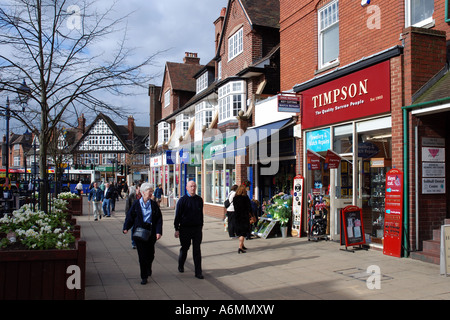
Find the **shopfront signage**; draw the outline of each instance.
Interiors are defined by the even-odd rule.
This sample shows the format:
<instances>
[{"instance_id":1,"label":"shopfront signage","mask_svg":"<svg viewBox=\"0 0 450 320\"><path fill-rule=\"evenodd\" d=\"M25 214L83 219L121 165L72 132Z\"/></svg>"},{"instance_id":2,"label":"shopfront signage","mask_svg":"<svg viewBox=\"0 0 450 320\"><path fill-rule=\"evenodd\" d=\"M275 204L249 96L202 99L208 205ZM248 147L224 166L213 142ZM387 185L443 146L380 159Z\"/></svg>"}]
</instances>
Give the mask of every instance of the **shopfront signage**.
<instances>
[{"instance_id":1,"label":"shopfront signage","mask_svg":"<svg viewBox=\"0 0 450 320\"><path fill-rule=\"evenodd\" d=\"M390 62L386 61L375 65L340 78L315 87L302 92L302 103L303 107L302 116L302 125L304 129L316 127L346 121L378 114L390 112Z\"/></svg>"},{"instance_id":2,"label":"shopfront signage","mask_svg":"<svg viewBox=\"0 0 450 320\"><path fill-rule=\"evenodd\" d=\"M401 252L403 217L403 172L397 169L391 169L386 175L385 198L385 208L384 231L384 242L383 253L390 256L401 257Z\"/></svg>"},{"instance_id":3,"label":"shopfront signage","mask_svg":"<svg viewBox=\"0 0 450 320\"><path fill-rule=\"evenodd\" d=\"M308 170L320 170L321 168L320 164L321 162L321 156L315 152L314 152L311 150L307 150L307 158Z\"/></svg>"},{"instance_id":4,"label":"shopfront signage","mask_svg":"<svg viewBox=\"0 0 450 320\"><path fill-rule=\"evenodd\" d=\"M162 166L162 156L160 155L161 156L152 157L151 159L150 166L153 167L158 167Z\"/></svg>"},{"instance_id":5,"label":"shopfront signage","mask_svg":"<svg viewBox=\"0 0 450 320\"><path fill-rule=\"evenodd\" d=\"M300 111L300 107L301 101L300 96L290 95L278 95L278 112L286 112L299 113Z\"/></svg>"},{"instance_id":6,"label":"shopfront signage","mask_svg":"<svg viewBox=\"0 0 450 320\"><path fill-rule=\"evenodd\" d=\"M422 147L422 161L428 161L433 162L431 161L440 162L444 162L445 160L445 148L427 147Z\"/></svg>"},{"instance_id":7,"label":"shopfront signage","mask_svg":"<svg viewBox=\"0 0 450 320\"><path fill-rule=\"evenodd\" d=\"M328 150L326 155L326 159L325 163L327 164L328 169L338 169L341 161L341 157L336 153L331 150Z\"/></svg>"},{"instance_id":8,"label":"shopfront signage","mask_svg":"<svg viewBox=\"0 0 450 320\"><path fill-rule=\"evenodd\" d=\"M328 129L314 130L316 131L307 132L306 137L307 149L311 150L315 152L321 152L326 151L331 148L331 133L330 128L326 128Z\"/></svg>"}]
</instances>

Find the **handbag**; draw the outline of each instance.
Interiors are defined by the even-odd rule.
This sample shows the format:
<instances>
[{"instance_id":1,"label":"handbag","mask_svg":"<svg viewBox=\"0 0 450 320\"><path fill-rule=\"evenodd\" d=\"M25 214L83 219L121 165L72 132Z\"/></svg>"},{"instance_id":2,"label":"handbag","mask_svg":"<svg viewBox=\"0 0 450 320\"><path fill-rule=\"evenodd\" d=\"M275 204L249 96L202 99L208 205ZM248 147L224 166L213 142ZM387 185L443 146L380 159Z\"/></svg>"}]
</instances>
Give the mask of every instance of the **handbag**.
<instances>
[{"instance_id":1,"label":"handbag","mask_svg":"<svg viewBox=\"0 0 450 320\"><path fill-rule=\"evenodd\" d=\"M228 208L231 204L229 200L230 199L226 199L224 203L225 208Z\"/></svg>"},{"instance_id":2,"label":"handbag","mask_svg":"<svg viewBox=\"0 0 450 320\"><path fill-rule=\"evenodd\" d=\"M151 230L146 229L141 227L137 227L134 232L132 238L133 236L133 240L144 241L148 241L151 235Z\"/></svg>"},{"instance_id":3,"label":"handbag","mask_svg":"<svg viewBox=\"0 0 450 320\"><path fill-rule=\"evenodd\" d=\"M257 218L253 215L251 215L249 220L250 224L253 224L257 222Z\"/></svg>"}]
</instances>

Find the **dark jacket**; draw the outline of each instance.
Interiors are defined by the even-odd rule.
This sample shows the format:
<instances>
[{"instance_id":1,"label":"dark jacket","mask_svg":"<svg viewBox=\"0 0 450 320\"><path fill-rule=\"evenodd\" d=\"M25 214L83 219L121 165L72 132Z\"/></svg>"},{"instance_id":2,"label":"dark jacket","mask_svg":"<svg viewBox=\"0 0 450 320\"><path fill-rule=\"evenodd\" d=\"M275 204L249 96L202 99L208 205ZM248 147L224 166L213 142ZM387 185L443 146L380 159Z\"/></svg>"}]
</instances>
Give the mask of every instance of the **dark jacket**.
<instances>
[{"instance_id":1,"label":"dark jacket","mask_svg":"<svg viewBox=\"0 0 450 320\"><path fill-rule=\"evenodd\" d=\"M187 195L182 196L177 203L175 216L174 223L175 230L178 231L182 227L194 227L203 226L203 199L197 195L191 196Z\"/></svg>"},{"instance_id":2,"label":"dark jacket","mask_svg":"<svg viewBox=\"0 0 450 320\"><path fill-rule=\"evenodd\" d=\"M235 215L235 231L238 236L245 236L248 232L250 223L249 222L250 215L252 212L251 201L247 195L236 195L233 200L234 201Z\"/></svg>"},{"instance_id":3,"label":"dark jacket","mask_svg":"<svg viewBox=\"0 0 450 320\"><path fill-rule=\"evenodd\" d=\"M110 185L110 186L107 191L105 195L104 193L104 199L113 199L114 195L114 187Z\"/></svg>"},{"instance_id":4,"label":"dark jacket","mask_svg":"<svg viewBox=\"0 0 450 320\"><path fill-rule=\"evenodd\" d=\"M146 228L148 224L144 223L142 211L141 206L139 200L135 200L130 208L127 213L123 228L123 230L128 230L134 227L133 230L134 230L138 227ZM159 207L157 203L152 200L148 200L152 202L151 203L152 215L151 214L152 220L152 237L156 238L156 234L162 234L162 229L163 221L161 212Z\"/></svg>"},{"instance_id":5,"label":"dark jacket","mask_svg":"<svg viewBox=\"0 0 450 320\"><path fill-rule=\"evenodd\" d=\"M104 193L101 189L97 187L97 189L93 188L89 191L88 201L91 201L91 199L94 201L103 201Z\"/></svg>"}]
</instances>

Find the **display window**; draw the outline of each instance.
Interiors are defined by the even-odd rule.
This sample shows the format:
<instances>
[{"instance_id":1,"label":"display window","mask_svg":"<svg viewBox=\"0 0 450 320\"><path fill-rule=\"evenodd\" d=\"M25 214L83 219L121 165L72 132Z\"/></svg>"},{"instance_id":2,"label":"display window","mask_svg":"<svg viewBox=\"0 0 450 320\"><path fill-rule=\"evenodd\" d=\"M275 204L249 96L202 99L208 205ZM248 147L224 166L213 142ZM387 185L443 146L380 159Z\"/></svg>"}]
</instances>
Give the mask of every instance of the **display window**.
<instances>
[{"instance_id":1,"label":"display window","mask_svg":"<svg viewBox=\"0 0 450 320\"><path fill-rule=\"evenodd\" d=\"M205 187L203 188L206 203L218 204L222 205L224 202L232 185L235 184L235 178L236 174L234 164L234 159L230 159L214 160L209 159L205 161Z\"/></svg>"}]
</instances>

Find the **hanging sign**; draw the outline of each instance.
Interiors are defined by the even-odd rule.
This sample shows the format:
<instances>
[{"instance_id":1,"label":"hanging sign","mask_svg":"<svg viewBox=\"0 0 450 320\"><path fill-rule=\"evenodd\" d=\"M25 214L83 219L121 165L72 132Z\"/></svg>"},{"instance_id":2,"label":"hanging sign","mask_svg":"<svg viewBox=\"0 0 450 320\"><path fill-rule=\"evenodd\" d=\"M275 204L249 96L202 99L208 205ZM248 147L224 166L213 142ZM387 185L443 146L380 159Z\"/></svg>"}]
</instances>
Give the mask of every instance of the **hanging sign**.
<instances>
[{"instance_id":1,"label":"hanging sign","mask_svg":"<svg viewBox=\"0 0 450 320\"><path fill-rule=\"evenodd\" d=\"M325 164L326 163L328 167L328 169L338 169L341 161L341 157L336 153L331 150L328 150L326 156Z\"/></svg>"},{"instance_id":2,"label":"hanging sign","mask_svg":"<svg viewBox=\"0 0 450 320\"><path fill-rule=\"evenodd\" d=\"M365 244L365 238L363 221L362 216L362 209L356 206L351 205L344 208L341 212L341 227L342 225L341 234L341 244L345 244L346 247L360 245ZM344 239L342 238L342 234L344 234Z\"/></svg>"},{"instance_id":3,"label":"hanging sign","mask_svg":"<svg viewBox=\"0 0 450 320\"><path fill-rule=\"evenodd\" d=\"M383 253L390 256L401 257L401 252L403 217L403 172L397 169L392 169L386 174L385 199L385 208L384 231L384 244Z\"/></svg>"},{"instance_id":4,"label":"hanging sign","mask_svg":"<svg viewBox=\"0 0 450 320\"><path fill-rule=\"evenodd\" d=\"M308 149L307 152L307 159L308 169L311 170L320 170L321 168L320 164L320 160L322 157L320 155L313 151Z\"/></svg>"},{"instance_id":5,"label":"hanging sign","mask_svg":"<svg viewBox=\"0 0 450 320\"><path fill-rule=\"evenodd\" d=\"M296 175L293 181L293 194L292 213L293 211L292 220L292 226L291 235L294 237L301 237L302 220L303 204L303 193L304 179L302 175Z\"/></svg>"},{"instance_id":6,"label":"hanging sign","mask_svg":"<svg viewBox=\"0 0 450 320\"><path fill-rule=\"evenodd\" d=\"M300 111L300 102L301 104L300 96L292 95L284 95L280 94L282 95L278 95L278 112L290 112L299 113Z\"/></svg>"}]
</instances>

